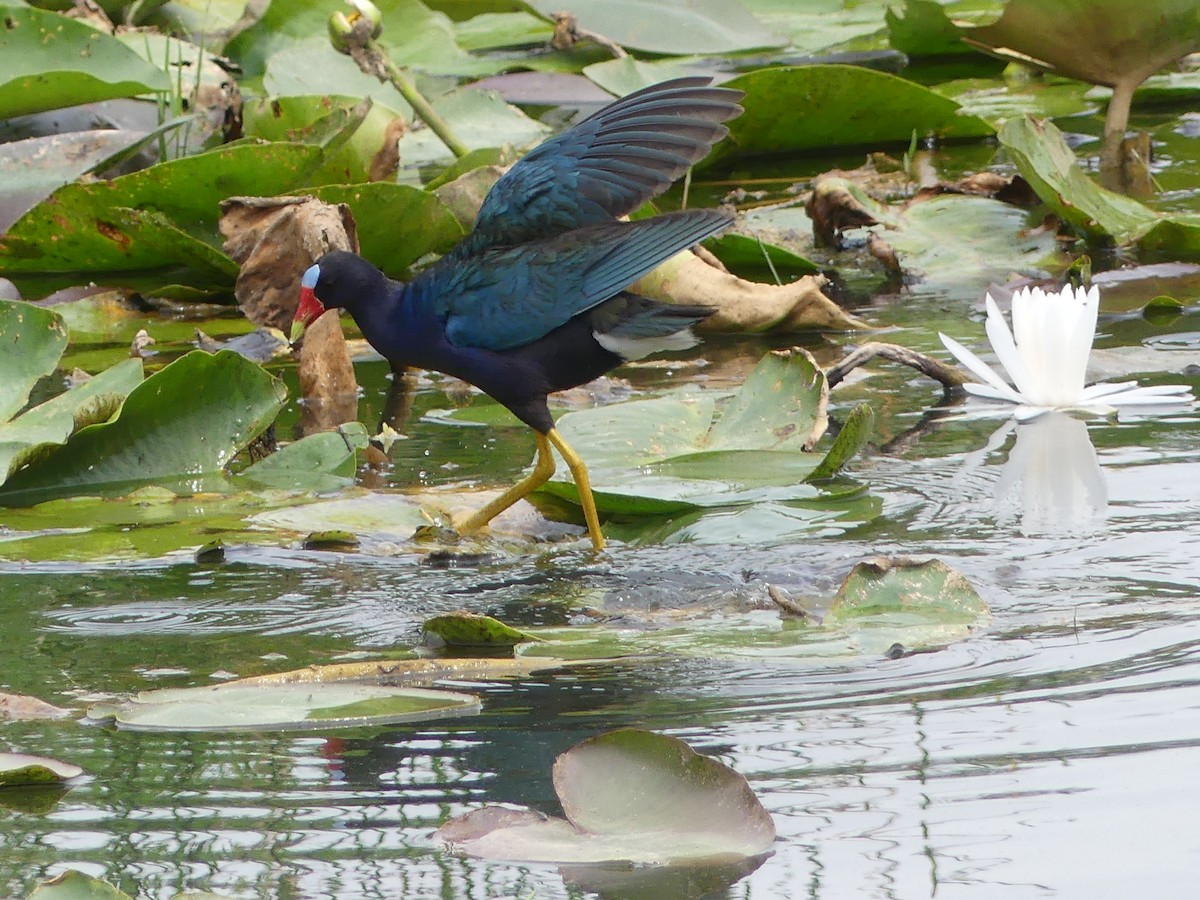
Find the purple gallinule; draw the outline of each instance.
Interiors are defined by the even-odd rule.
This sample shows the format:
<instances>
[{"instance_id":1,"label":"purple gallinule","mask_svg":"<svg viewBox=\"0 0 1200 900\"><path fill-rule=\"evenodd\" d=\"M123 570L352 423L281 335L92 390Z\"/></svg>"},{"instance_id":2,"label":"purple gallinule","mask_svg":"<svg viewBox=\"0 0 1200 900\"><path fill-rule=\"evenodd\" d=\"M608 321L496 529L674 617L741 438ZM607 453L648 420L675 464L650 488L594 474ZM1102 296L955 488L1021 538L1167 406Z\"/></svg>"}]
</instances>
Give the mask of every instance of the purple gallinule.
<instances>
[{"instance_id":1,"label":"purple gallinule","mask_svg":"<svg viewBox=\"0 0 1200 900\"><path fill-rule=\"evenodd\" d=\"M537 434L537 457L533 472L455 526L461 534L474 532L548 480L555 468L551 446L561 454L574 477L592 543L598 551L605 546L585 464L555 429L547 404L547 394L583 384L625 362L655 351L685 349L695 343L689 327L714 312L710 307L663 304L623 290L672 256L731 224L729 215L710 210L673 212L634 222L617 221L666 189L728 132L722 123L740 114L740 92L711 86L707 76L671 80L626 96L531 151L498 180L484 200L471 235L408 283L394 282L360 256L339 250L325 255L304 273L292 331L293 342L325 309L346 308L370 344L394 366L413 366L451 374L476 386L507 407Z\"/></svg>"}]
</instances>

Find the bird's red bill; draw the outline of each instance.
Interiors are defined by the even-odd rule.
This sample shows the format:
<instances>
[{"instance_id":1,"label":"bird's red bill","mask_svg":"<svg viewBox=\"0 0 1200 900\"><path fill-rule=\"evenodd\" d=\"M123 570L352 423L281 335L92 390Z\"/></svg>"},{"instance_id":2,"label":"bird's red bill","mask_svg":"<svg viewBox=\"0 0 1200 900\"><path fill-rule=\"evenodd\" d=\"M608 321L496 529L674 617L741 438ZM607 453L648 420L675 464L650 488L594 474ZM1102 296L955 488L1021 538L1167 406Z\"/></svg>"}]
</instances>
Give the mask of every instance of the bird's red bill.
<instances>
[{"instance_id":1,"label":"bird's red bill","mask_svg":"<svg viewBox=\"0 0 1200 900\"><path fill-rule=\"evenodd\" d=\"M316 296L313 289L303 285L300 290L300 300L293 321L291 333L291 340L296 342L308 326L327 310Z\"/></svg>"}]
</instances>

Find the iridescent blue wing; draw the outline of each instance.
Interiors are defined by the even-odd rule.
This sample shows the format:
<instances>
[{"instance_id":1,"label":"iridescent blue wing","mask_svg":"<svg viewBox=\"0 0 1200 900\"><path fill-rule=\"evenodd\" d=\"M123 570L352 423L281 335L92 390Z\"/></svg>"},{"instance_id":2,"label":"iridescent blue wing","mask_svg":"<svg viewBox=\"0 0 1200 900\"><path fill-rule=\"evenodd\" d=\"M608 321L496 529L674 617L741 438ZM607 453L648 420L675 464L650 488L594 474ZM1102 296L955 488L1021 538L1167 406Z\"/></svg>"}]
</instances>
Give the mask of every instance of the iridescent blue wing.
<instances>
[{"instance_id":1,"label":"iridescent blue wing","mask_svg":"<svg viewBox=\"0 0 1200 900\"><path fill-rule=\"evenodd\" d=\"M722 123L739 115L742 92L711 86L707 75L670 80L628 95L529 152L495 184L483 202L472 234L450 254L459 259L492 247L508 246L551 237L588 225L603 224L630 213L667 189L729 132Z\"/></svg>"},{"instance_id":2,"label":"iridescent blue wing","mask_svg":"<svg viewBox=\"0 0 1200 900\"><path fill-rule=\"evenodd\" d=\"M419 303L424 297L444 325L448 340L456 346L506 350L532 342L585 311L610 298L672 256L731 224L730 216L710 209L670 213L641 221L586 226L551 239L515 247L495 248L460 261L444 259L409 284L410 295Z\"/></svg>"}]
</instances>

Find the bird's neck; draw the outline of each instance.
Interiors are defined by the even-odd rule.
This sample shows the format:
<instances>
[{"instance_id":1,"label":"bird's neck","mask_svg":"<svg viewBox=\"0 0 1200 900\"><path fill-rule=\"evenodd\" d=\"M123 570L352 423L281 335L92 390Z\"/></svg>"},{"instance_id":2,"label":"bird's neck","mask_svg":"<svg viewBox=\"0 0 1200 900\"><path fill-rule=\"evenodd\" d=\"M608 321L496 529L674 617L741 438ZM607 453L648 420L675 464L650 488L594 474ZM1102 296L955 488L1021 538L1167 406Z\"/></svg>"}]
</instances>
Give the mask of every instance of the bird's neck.
<instances>
[{"instance_id":1,"label":"bird's neck","mask_svg":"<svg viewBox=\"0 0 1200 900\"><path fill-rule=\"evenodd\" d=\"M380 282L369 294L370 300L349 310L360 331L373 348L390 361L401 363L406 352L407 336L403 321L408 285L387 278L380 273Z\"/></svg>"}]
</instances>

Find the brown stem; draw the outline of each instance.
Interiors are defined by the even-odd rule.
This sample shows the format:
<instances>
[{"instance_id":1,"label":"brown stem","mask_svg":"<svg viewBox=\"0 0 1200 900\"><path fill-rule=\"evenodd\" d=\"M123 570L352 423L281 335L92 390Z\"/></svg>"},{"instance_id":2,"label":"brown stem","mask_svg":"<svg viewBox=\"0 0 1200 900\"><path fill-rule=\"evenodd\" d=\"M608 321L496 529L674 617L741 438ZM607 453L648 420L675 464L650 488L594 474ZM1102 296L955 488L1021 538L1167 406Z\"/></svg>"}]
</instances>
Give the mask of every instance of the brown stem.
<instances>
[{"instance_id":1,"label":"brown stem","mask_svg":"<svg viewBox=\"0 0 1200 900\"><path fill-rule=\"evenodd\" d=\"M1126 180L1124 176L1124 154L1122 149L1125 133L1128 127L1131 106L1134 91L1140 82L1135 82L1130 79L1122 79L1113 86L1113 92L1108 105L1105 122L1104 134L1099 163L1100 171L1100 180L1103 186L1112 190L1123 191Z\"/></svg>"},{"instance_id":2,"label":"brown stem","mask_svg":"<svg viewBox=\"0 0 1200 900\"><path fill-rule=\"evenodd\" d=\"M850 353L839 362L826 370L827 382L831 388L841 382L851 371L877 356L910 366L938 381L946 388L958 387L970 380L960 370L926 355L902 346L880 342L868 342Z\"/></svg>"}]
</instances>

